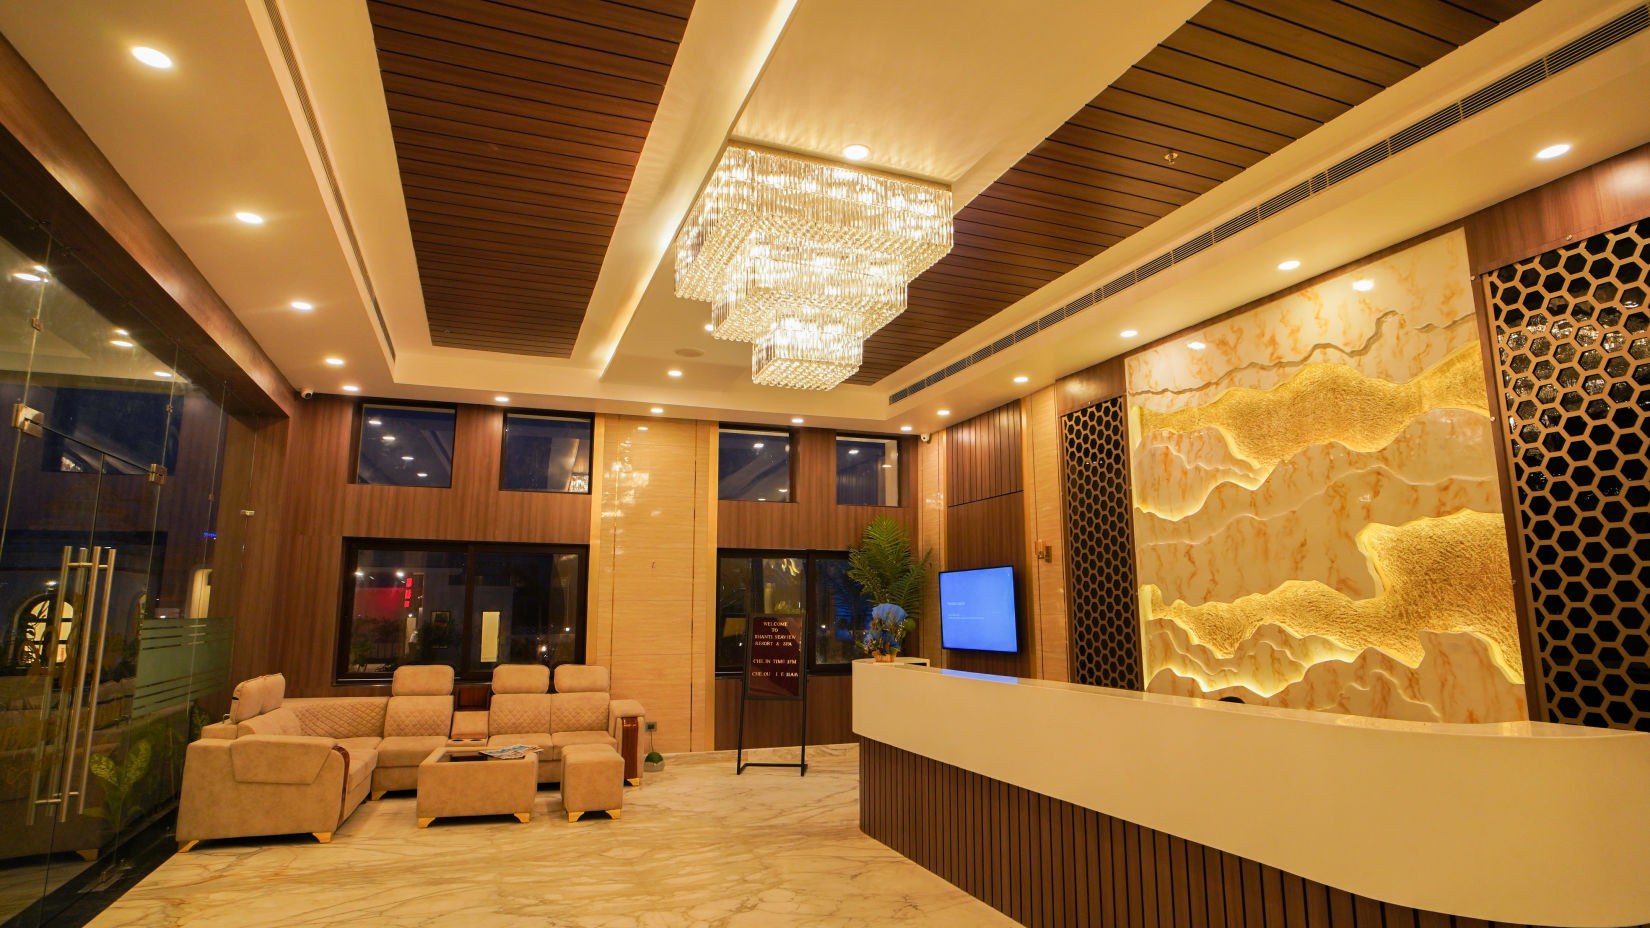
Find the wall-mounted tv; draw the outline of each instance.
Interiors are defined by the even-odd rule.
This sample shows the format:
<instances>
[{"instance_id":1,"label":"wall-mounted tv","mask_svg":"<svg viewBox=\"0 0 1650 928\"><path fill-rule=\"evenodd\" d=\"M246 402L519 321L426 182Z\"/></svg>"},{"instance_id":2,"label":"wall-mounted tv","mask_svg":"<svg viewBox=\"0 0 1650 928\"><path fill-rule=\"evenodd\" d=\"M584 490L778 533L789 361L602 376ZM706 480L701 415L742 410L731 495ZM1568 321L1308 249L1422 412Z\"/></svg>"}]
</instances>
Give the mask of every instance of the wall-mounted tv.
<instances>
[{"instance_id":1,"label":"wall-mounted tv","mask_svg":"<svg viewBox=\"0 0 1650 928\"><path fill-rule=\"evenodd\" d=\"M1016 653L1019 649L1013 569L1010 565L969 570L945 571L938 574L943 648L952 649Z\"/></svg>"}]
</instances>

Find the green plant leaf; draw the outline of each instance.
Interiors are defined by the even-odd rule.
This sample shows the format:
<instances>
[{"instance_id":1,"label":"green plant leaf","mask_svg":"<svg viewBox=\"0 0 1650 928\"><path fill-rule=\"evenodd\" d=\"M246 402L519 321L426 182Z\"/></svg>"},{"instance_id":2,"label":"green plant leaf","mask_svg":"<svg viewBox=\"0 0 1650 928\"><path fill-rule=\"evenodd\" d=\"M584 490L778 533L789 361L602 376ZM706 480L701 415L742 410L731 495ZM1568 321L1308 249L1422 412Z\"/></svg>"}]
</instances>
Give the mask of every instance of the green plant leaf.
<instances>
[{"instance_id":1,"label":"green plant leaf","mask_svg":"<svg viewBox=\"0 0 1650 928\"><path fill-rule=\"evenodd\" d=\"M89 768L92 775L107 783L113 782L117 774L115 765L111 757L105 754L94 754L89 761Z\"/></svg>"}]
</instances>

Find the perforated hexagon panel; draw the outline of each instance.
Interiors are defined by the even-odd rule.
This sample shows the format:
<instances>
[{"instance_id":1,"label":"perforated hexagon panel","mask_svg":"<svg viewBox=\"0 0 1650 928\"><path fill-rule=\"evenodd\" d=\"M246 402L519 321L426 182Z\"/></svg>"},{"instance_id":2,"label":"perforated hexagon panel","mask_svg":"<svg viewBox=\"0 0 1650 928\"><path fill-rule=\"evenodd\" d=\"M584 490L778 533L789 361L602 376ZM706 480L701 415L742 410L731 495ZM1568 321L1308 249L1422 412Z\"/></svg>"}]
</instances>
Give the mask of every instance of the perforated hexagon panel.
<instances>
[{"instance_id":1,"label":"perforated hexagon panel","mask_svg":"<svg viewBox=\"0 0 1650 928\"><path fill-rule=\"evenodd\" d=\"M1646 305L1650 258L1650 218L1499 269L1487 277L1488 303L1496 337L1503 404L1547 720L1650 731L1650 641L1646 603L1650 596L1650 501L1646 449L1650 428L1650 317Z\"/></svg>"},{"instance_id":2,"label":"perforated hexagon panel","mask_svg":"<svg viewBox=\"0 0 1650 928\"><path fill-rule=\"evenodd\" d=\"M1067 555L1066 573L1072 682L1139 690L1141 685L1140 633L1127 448L1126 400L1119 396L1062 417L1062 436L1065 479Z\"/></svg>"}]
</instances>

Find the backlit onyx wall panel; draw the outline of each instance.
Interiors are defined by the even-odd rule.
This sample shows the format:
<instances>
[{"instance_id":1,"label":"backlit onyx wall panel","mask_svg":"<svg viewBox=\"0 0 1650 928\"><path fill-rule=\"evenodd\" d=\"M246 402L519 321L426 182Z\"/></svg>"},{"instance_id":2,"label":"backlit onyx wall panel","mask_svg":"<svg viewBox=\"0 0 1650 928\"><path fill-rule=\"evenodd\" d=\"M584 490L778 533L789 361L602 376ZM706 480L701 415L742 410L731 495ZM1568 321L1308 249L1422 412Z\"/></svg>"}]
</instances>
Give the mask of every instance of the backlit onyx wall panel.
<instances>
[{"instance_id":1,"label":"backlit onyx wall panel","mask_svg":"<svg viewBox=\"0 0 1650 928\"><path fill-rule=\"evenodd\" d=\"M1650 270L1650 218L1501 268L1486 275L1486 298L1496 338L1502 406L1547 720L1650 731L1650 640L1646 603L1650 596L1650 484L1646 478L1646 436L1650 434L1650 316L1646 313L1647 274Z\"/></svg>"},{"instance_id":2,"label":"backlit onyx wall panel","mask_svg":"<svg viewBox=\"0 0 1650 928\"><path fill-rule=\"evenodd\" d=\"M1065 415L1062 420L1068 564L1067 573L1071 682L1141 690L1141 659L1128 472L1126 406L1121 395Z\"/></svg>"}]
</instances>

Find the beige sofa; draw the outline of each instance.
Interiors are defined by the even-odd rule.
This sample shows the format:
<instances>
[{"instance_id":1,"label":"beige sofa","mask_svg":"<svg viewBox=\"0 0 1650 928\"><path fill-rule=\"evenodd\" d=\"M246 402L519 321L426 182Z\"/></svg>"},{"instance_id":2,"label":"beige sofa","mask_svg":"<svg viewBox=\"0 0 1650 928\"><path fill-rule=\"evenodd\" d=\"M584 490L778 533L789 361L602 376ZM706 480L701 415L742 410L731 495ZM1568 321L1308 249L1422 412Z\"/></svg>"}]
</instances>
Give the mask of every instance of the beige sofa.
<instances>
[{"instance_id":1,"label":"beige sofa","mask_svg":"<svg viewBox=\"0 0 1650 928\"><path fill-rule=\"evenodd\" d=\"M323 843L371 791L375 798L388 790L415 788L418 764L434 749L446 745L453 712L453 669L436 664L398 667L393 677L390 696L284 699L285 678L278 674L246 680L236 687L228 721L204 727L201 738L188 747L178 814L177 839L185 851L199 840L311 832Z\"/></svg>"},{"instance_id":2,"label":"beige sofa","mask_svg":"<svg viewBox=\"0 0 1650 928\"><path fill-rule=\"evenodd\" d=\"M625 753L625 745L631 745L626 761L626 777L639 779L639 759L634 755L645 712L638 701L610 699L610 672L603 666L564 664L555 668L555 693L549 692L550 674L546 666L534 664L506 664L495 667L492 677L492 693L488 713L489 747L522 743L540 747L539 782L561 782L563 747L576 744L602 744Z\"/></svg>"}]
</instances>

